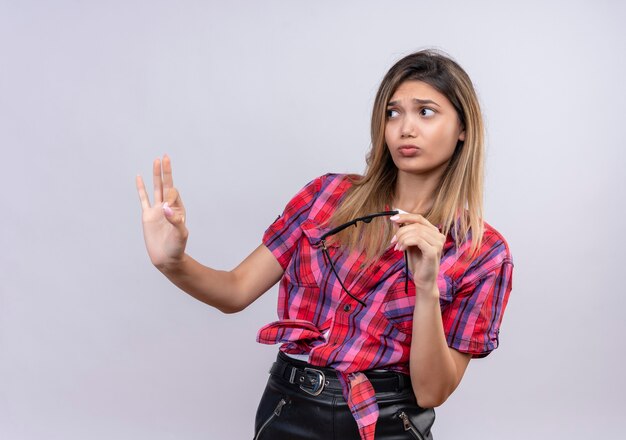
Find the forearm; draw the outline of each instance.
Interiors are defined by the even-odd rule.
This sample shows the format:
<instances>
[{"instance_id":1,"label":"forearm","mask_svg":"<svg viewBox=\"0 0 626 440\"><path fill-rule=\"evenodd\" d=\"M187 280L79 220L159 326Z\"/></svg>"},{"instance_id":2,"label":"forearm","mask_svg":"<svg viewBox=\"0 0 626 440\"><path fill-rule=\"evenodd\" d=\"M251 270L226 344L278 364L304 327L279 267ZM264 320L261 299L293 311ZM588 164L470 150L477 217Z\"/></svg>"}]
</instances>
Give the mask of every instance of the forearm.
<instances>
[{"instance_id":1,"label":"forearm","mask_svg":"<svg viewBox=\"0 0 626 440\"><path fill-rule=\"evenodd\" d=\"M182 290L197 299L220 310L225 313L231 313L239 311L245 307L240 304L238 300L240 296L237 290L237 280L235 274L228 271L216 270L203 265L195 260L191 257L185 254L179 263L161 267L157 267L168 279Z\"/></svg>"},{"instance_id":2,"label":"forearm","mask_svg":"<svg viewBox=\"0 0 626 440\"><path fill-rule=\"evenodd\" d=\"M433 407L441 405L454 390L457 384L456 380L457 376L456 365L446 342L439 302L439 293L435 287L432 293L416 294L416 298L413 319L412 339L410 357L410 373L415 394L419 405L423 407Z\"/></svg>"},{"instance_id":3,"label":"forearm","mask_svg":"<svg viewBox=\"0 0 626 440\"><path fill-rule=\"evenodd\" d=\"M236 267L230 271L217 270L204 266L186 254L178 263L157 267L164 275L185 292L205 303L217 308L225 313L234 313L244 309L275 284L283 276L283 268L265 245L261 244Z\"/></svg>"}]
</instances>

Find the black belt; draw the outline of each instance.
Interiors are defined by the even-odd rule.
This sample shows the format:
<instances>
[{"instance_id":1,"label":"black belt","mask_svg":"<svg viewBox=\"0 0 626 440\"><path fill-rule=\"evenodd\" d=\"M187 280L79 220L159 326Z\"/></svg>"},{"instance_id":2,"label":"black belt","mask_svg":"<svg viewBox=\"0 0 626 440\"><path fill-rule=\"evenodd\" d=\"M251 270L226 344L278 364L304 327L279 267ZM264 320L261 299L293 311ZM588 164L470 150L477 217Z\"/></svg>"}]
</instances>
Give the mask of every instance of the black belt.
<instances>
[{"instance_id":1,"label":"black belt","mask_svg":"<svg viewBox=\"0 0 626 440\"><path fill-rule=\"evenodd\" d=\"M309 394L316 396L320 394L324 389L334 390L336 391L341 390L341 385L334 369L314 366L302 361L297 360L289 357L280 351L277 360L272 366L269 373L299 387L301 389ZM391 372L364 371L363 373L367 376L373 387L376 393L393 392L398 392L411 387L410 378L406 375L401 373Z\"/></svg>"}]
</instances>

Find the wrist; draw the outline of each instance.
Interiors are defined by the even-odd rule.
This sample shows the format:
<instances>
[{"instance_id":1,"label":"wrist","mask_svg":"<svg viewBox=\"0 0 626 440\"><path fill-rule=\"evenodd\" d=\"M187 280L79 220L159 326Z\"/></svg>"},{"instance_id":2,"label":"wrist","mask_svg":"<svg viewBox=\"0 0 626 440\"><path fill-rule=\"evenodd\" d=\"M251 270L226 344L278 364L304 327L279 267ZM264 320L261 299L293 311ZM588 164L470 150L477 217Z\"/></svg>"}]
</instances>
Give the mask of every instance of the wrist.
<instances>
[{"instance_id":1,"label":"wrist","mask_svg":"<svg viewBox=\"0 0 626 440\"><path fill-rule=\"evenodd\" d=\"M429 286L416 286L416 300L432 300L434 299L439 300L440 295L438 287L436 283Z\"/></svg>"},{"instance_id":2,"label":"wrist","mask_svg":"<svg viewBox=\"0 0 626 440\"><path fill-rule=\"evenodd\" d=\"M155 266L158 270L164 274L174 274L182 271L183 267L187 261L188 257L186 254L184 254L177 258L172 258L165 262L159 264L155 264Z\"/></svg>"}]
</instances>

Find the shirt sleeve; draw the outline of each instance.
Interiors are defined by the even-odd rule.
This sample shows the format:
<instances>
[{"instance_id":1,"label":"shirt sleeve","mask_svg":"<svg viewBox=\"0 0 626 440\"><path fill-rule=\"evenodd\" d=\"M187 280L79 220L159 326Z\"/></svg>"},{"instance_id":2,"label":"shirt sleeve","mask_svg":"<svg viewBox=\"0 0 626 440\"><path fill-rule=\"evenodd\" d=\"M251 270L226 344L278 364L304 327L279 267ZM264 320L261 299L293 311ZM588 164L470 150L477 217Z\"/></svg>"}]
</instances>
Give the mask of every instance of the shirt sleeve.
<instances>
[{"instance_id":1,"label":"shirt sleeve","mask_svg":"<svg viewBox=\"0 0 626 440\"><path fill-rule=\"evenodd\" d=\"M268 248L278 261L282 268L286 269L290 261L296 246L302 234L301 224L308 218L312 207L322 187L322 181L325 176L321 176L313 180L303 187L288 203L279 217L268 227L263 236L262 242Z\"/></svg>"},{"instance_id":2,"label":"shirt sleeve","mask_svg":"<svg viewBox=\"0 0 626 440\"><path fill-rule=\"evenodd\" d=\"M469 275L470 280L462 283L454 299L442 313L442 318L447 341L449 346L461 352L472 354L472 358L482 358L498 347L499 330L512 286L512 274L513 264L506 245L502 244L495 255L490 255L487 260L491 262L489 269L480 274Z\"/></svg>"}]
</instances>

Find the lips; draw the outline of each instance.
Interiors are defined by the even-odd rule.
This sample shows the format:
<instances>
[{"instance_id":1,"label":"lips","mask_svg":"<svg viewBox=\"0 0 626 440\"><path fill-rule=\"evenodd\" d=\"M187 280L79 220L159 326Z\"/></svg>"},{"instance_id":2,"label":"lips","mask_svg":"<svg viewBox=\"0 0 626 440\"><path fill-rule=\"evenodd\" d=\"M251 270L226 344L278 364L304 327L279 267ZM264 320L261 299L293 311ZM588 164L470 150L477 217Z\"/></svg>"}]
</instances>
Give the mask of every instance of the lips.
<instances>
[{"instance_id":1,"label":"lips","mask_svg":"<svg viewBox=\"0 0 626 440\"><path fill-rule=\"evenodd\" d=\"M404 146L400 146L398 150L401 155L405 157L411 157L416 156L420 154L421 150L419 147L412 145L402 145Z\"/></svg>"}]
</instances>

